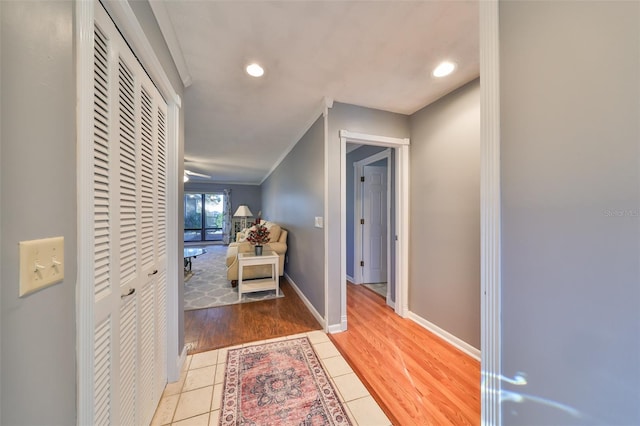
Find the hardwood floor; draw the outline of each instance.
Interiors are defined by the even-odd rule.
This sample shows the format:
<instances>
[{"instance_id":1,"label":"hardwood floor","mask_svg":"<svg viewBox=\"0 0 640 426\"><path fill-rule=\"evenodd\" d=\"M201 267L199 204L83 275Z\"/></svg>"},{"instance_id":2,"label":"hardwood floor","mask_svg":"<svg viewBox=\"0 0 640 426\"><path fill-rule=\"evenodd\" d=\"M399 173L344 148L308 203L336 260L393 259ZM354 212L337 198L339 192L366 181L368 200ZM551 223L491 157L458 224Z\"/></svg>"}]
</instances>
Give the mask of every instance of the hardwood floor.
<instances>
[{"instance_id":1,"label":"hardwood floor","mask_svg":"<svg viewBox=\"0 0 640 426\"><path fill-rule=\"evenodd\" d=\"M349 284L348 289L348 331L331 335L330 338L395 425L480 425L480 367L479 362L458 350L410 320L399 317L385 304L382 297L364 287ZM287 281L282 278L281 287L286 296L282 298L185 312L185 342L192 345L189 354L255 341L322 329Z\"/></svg>"},{"instance_id":2,"label":"hardwood floor","mask_svg":"<svg viewBox=\"0 0 640 426\"><path fill-rule=\"evenodd\" d=\"M480 425L480 363L447 343L410 320L399 317L386 305L383 298L366 288L349 284L347 300L348 318L348 331L330 335L333 342L395 425Z\"/></svg>"},{"instance_id":3,"label":"hardwood floor","mask_svg":"<svg viewBox=\"0 0 640 426\"><path fill-rule=\"evenodd\" d=\"M262 301L195 310L185 311L184 315L185 331L185 343L191 346L188 353L192 354L234 345L321 329L320 325L309 311L285 278L281 278L281 289L286 297Z\"/></svg>"}]
</instances>

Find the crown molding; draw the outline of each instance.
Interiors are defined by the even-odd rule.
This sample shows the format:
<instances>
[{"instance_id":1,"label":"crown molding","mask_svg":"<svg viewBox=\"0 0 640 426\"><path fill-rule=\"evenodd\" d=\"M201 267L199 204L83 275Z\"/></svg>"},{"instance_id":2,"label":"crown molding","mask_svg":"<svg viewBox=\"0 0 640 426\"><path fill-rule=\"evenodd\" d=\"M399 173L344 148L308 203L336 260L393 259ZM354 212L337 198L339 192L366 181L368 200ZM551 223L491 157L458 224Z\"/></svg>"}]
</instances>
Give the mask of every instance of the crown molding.
<instances>
[{"instance_id":1,"label":"crown molding","mask_svg":"<svg viewBox=\"0 0 640 426\"><path fill-rule=\"evenodd\" d=\"M318 106L314 111L311 117L307 122L300 133L295 137L291 143L274 164L259 184L264 183L280 164L288 155L307 132L320 117L326 117L328 113L328 109L333 107L333 99L326 97L324 97Z\"/></svg>"},{"instance_id":2,"label":"crown molding","mask_svg":"<svg viewBox=\"0 0 640 426\"><path fill-rule=\"evenodd\" d=\"M192 78L189 71L181 48L175 33L175 31L166 7L165 2L151 0L149 3L154 14L160 29L185 88L190 86L192 83Z\"/></svg>"}]
</instances>

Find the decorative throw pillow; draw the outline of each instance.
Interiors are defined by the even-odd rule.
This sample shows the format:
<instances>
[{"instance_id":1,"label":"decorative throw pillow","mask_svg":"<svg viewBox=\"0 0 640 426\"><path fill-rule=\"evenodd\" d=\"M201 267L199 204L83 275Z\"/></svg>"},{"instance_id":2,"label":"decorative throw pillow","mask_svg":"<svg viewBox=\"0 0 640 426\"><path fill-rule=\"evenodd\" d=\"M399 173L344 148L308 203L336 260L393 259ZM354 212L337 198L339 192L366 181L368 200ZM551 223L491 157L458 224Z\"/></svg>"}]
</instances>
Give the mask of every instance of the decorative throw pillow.
<instances>
[{"instance_id":1,"label":"decorative throw pillow","mask_svg":"<svg viewBox=\"0 0 640 426\"><path fill-rule=\"evenodd\" d=\"M281 232L281 228L280 226L276 224L271 222L267 222L265 225L267 229L269 232L270 242L276 242L279 240Z\"/></svg>"}]
</instances>

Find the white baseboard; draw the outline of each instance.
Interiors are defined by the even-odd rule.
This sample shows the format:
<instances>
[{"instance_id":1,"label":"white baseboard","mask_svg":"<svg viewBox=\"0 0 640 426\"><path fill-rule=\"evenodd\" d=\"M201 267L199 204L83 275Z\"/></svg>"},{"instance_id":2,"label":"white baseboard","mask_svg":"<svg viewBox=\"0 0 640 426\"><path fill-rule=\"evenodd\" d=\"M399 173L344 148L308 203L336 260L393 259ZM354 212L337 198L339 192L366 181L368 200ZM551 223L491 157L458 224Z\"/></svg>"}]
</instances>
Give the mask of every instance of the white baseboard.
<instances>
[{"instance_id":1,"label":"white baseboard","mask_svg":"<svg viewBox=\"0 0 640 426\"><path fill-rule=\"evenodd\" d=\"M342 316L340 324L336 324L328 325L327 329L327 333L333 334L343 332L347 330L347 316L345 315L343 316Z\"/></svg>"},{"instance_id":2,"label":"white baseboard","mask_svg":"<svg viewBox=\"0 0 640 426\"><path fill-rule=\"evenodd\" d=\"M347 274L346 277L346 279L352 283L354 283L354 281L355 281L353 277Z\"/></svg>"},{"instance_id":3,"label":"white baseboard","mask_svg":"<svg viewBox=\"0 0 640 426\"><path fill-rule=\"evenodd\" d=\"M326 324L325 320L318 312L315 308L292 279L286 272L284 275L285 277L291 285L294 290L298 295L301 299L305 305L310 311L314 317L321 325L323 329L326 329Z\"/></svg>"},{"instance_id":4,"label":"white baseboard","mask_svg":"<svg viewBox=\"0 0 640 426\"><path fill-rule=\"evenodd\" d=\"M342 324L334 324L327 327L327 333L332 334L339 333L347 330L344 328Z\"/></svg>"},{"instance_id":5,"label":"white baseboard","mask_svg":"<svg viewBox=\"0 0 640 426\"><path fill-rule=\"evenodd\" d=\"M176 361L178 377L168 377L168 382L175 382L179 380L182 369L186 360L188 348L186 344L182 350Z\"/></svg>"},{"instance_id":6,"label":"white baseboard","mask_svg":"<svg viewBox=\"0 0 640 426\"><path fill-rule=\"evenodd\" d=\"M481 351L443 329L423 318L413 312L409 311L407 317L415 322L419 325L428 330L460 350L479 361L481 358Z\"/></svg>"}]
</instances>

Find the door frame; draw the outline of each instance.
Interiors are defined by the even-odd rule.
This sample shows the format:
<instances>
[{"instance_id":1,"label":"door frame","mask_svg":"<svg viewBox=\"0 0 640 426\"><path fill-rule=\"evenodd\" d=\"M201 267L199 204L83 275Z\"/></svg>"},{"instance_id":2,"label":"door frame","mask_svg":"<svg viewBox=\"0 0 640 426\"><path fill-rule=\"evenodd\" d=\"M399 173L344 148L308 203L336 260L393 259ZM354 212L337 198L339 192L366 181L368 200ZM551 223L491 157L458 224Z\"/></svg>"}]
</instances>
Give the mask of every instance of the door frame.
<instances>
[{"instance_id":1,"label":"door frame","mask_svg":"<svg viewBox=\"0 0 640 426\"><path fill-rule=\"evenodd\" d=\"M481 124L480 166L481 176L480 186L481 192L481 353L481 423L488 425L502 425L501 401L504 396L501 390L501 254L501 173L500 154L501 146L500 123L500 67L499 0L488 0L479 3L480 66L480 102Z\"/></svg>"},{"instance_id":2,"label":"door frame","mask_svg":"<svg viewBox=\"0 0 640 426\"><path fill-rule=\"evenodd\" d=\"M76 124L77 130L77 220L78 240L76 298L76 316L77 320L76 339L77 363L77 424L93 424L93 408L94 386L93 368L94 358L93 336L95 323L94 311L93 204L93 146L86 141L92 141L93 129L93 76L94 70L93 57L95 8L101 6L95 1L75 1L76 88L77 94ZM178 235L179 169L179 119L181 99L173 87L133 11L129 3L125 1L102 2L112 19L167 103L167 311L167 376L169 381L177 380L187 352L178 353L179 329L178 292L181 275Z\"/></svg>"},{"instance_id":3,"label":"door frame","mask_svg":"<svg viewBox=\"0 0 640 426\"><path fill-rule=\"evenodd\" d=\"M354 162L354 255L354 284L361 284L364 278L362 268L358 264L358 259L362 259L363 245L364 245L362 227L358 226L358 220L362 217L363 207L363 203L362 183L359 178L364 174L364 167L384 159L387 160L386 204L387 216L386 224L387 242L387 280L388 286L387 290L386 303L393 307L390 297L390 285L391 272L390 263L391 251L390 249L391 243L391 147L361 160Z\"/></svg>"},{"instance_id":4,"label":"door frame","mask_svg":"<svg viewBox=\"0 0 640 426\"><path fill-rule=\"evenodd\" d=\"M346 130L340 130L340 152L341 164L340 168L341 194L341 254L340 258L341 296L341 330L347 330L347 316L346 295L347 291L346 254L346 144L350 143L388 147L395 150L395 207L396 211L395 222L396 235L392 238L395 243L396 262L395 277L396 290L395 295L395 312L402 317L406 317L408 312L408 292L409 204L409 148L410 142L409 138L399 138L382 136L353 132Z\"/></svg>"}]
</instances>

